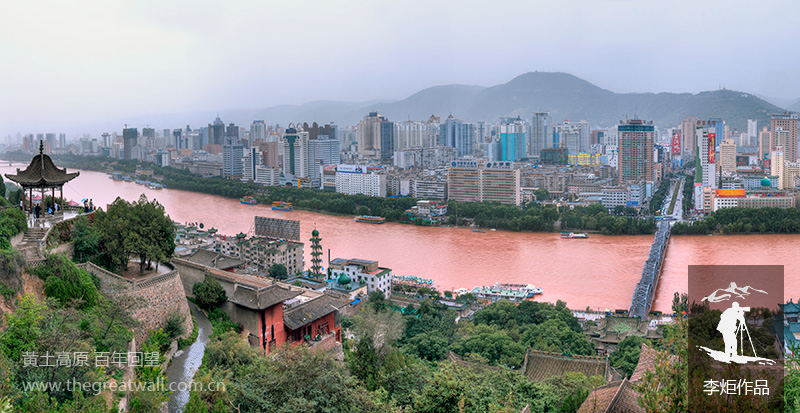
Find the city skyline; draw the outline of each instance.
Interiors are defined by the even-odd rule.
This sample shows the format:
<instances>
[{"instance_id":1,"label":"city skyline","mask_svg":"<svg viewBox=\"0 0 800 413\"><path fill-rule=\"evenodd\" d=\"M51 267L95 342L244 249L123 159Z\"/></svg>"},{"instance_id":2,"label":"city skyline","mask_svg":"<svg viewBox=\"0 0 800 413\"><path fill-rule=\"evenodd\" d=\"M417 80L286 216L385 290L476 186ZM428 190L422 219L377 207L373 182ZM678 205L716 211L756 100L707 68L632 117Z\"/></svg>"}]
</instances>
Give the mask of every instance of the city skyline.
<instances>
[{"instance_id":1,"label":"city skyline","mask_svg":"<svg viewBox=\"0 0 800 413\"><path fill-rule=\"evenodd\" d=\"M171 2L167 5L143 2L118 4L88 3L76 8L51 2L48 7L16 3L0 6L7 16L16 16L0 29L0 55L7 64L1 71L0 132L4 135L82 125L159 113L212 112L235 108L258 108L323 100L357 101L398 100L432 85L455 84L491 86L530 71L568 72L614 92L698 92L723 87L790 101L800 98L800 82L790 71L800 57L785 53L780 66L747 64L768 59L786 46L784 39L798 38L796 26L768 23L778 11L792 16L800 5L784 0L764 4L726 3L650 2L646 5L625 1L582 2L570 1L556 4L539 2L493 4L353 2L341 4L267 4L240 2L220 8L205 4ZM697 67L689 57L712 50L707 64ZM572 29L563 31L564 17L568 17ZM624 55L629 63L619 64Z\"/></svg>"}]
</instances>

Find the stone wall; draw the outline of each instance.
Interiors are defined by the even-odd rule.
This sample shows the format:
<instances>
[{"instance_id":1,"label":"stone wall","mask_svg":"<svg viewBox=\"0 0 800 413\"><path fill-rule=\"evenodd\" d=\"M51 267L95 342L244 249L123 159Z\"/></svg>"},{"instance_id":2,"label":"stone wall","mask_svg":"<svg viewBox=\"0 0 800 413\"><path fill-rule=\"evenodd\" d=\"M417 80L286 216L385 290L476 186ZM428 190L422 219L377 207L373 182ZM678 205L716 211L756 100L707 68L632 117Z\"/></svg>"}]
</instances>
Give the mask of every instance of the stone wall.
<instances>
[{"instance_id":1,"label":"stone wall","mask_svg":"<svg viewBox=\"0 0 800 413\"><path fill-rule=\"evenodd\" d=\"M185 316L184 323L185 336L191 335L193 325L191 314L178 271L174 270L167 273L140 280L129 280L101 268L91 263L87 263L78 265L100 279L101 289L108 294L117 295L123 295L133 298L139 298L143 301L140 306L131 312L132 317L142 324L136 329L136 341L139 346L143 343L149 330L163 328L170 311L175 310Z\"/></svg>"}]
</instances>

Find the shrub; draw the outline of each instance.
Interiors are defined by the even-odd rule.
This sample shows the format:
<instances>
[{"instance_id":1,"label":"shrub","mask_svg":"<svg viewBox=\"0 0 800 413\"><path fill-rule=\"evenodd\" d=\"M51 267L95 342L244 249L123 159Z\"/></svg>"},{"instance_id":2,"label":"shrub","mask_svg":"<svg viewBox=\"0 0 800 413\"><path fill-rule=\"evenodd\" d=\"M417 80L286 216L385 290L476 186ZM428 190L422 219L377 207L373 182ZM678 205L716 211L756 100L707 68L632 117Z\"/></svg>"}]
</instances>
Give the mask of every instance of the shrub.
<instances>
[{"instance_id":1,"label":"shrub","mask_svg":"<svg viewBox=\"0 0 800 413\"><path fill-rule=\"evenodd\" d=\"M63 305L67 305L74 300L82 300L78 308L85 309L93 307L97 304L99 295L95 281L91 275L78 267L62 254L52 254L47 257L45 264L32 271L45 281L45 292L47 296L57 299Z\"/></svg>"},{"instance_id":2,"label":"shrub","mask_svg":"<svg viewBox=\"0 0 800 413\"><path fill-rule=\"evenodd\" d=\"M197 283L192 287L192 294L196 297L196 301L199 306L206 309L219 306L227 300L226 294L218 280L210 276L206 276L203 282Z\"/></svg>"},{"instance_id":3,"label":"shrub","mask_svg":"<svg viewBox=\"0 0 800 413\"><path fill-rule=\"evenodd\" d=\"M174 339L181 336L185 333L185 329L183 325L186 318L185 315L176 310L171 310L168 315L165 323L164 330L166 334L170 339Z\"/></svg>"}]
</instances>

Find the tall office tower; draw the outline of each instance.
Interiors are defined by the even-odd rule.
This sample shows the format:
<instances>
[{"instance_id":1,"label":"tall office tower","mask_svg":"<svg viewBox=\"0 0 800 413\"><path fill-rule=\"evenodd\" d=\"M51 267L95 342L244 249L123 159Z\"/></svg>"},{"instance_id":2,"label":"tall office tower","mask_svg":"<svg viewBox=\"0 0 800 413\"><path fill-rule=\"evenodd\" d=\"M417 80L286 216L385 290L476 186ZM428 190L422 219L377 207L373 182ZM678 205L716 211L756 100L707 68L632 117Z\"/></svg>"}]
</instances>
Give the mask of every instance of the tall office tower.
<instances>
[{"instance_id":1,"label":"tall office tower","mask_svg":"<svg viewBox=\"0 0 800 413\"><path fill-rule=\"evenodd\" d=\"M221 145L225 144L225 126L223 122L217 114L217 117L213 123L208 125L209 135L209 144Z\"/></svg>"},{"instance_id":2,"label":"tall office tower","mask_svg":"<svg viewBox=\"0 0 800 413\"><path fill-rule=\"evenodd\" d=\"M138 133L138 128L125 128L123 132L123 159L128 160L133 158L133 148L137 145Z\"/></svg>"},{"instance_id":3,"label":"tall office tower","mask_svg":"<svg viewBox=\"0 0 800 413\"><path fill-rule=\"evenodd\" d=\"M256 181L256 175L257 167L262 165L263 155L257 147L251 147L243 151L244 155L242 159L242 176L241 180L244 182L252 181Z\"/></svg>"},{"instance_id":4,"label":"tall office tower","mask_svg":"<svg viewBox=\"0 0 800 413\"><path fill-rule=\"evenodd\" d=\"M440 145L448 147L455 147L457 151L457 156L462 157L473 154L474 150L474 144L476 140L476 128L474 123L466 123L458 119L453 118L451 114L440 126L439 139Z\"/></svg>"},{"instance_id":5,"label":"tall office tower","mask_svg":"<svg viewBox=\"0 0 800 413\"><path fill-rule=\"evenodd\" d=\"M60 133L59 136L59 142L58 146L63 149L64 148L66 148L66 134L64 133Z\"/></svg>"},{"instance_id":6,"label":"tall office tower","mask_svg":"<svg viewBox=\"0 0 800 413\"><path fill-rule=\"evenodd\" d=\"M177 149L186 149L187 147L185 144L183 137L183 130L181 129L174 129L172 132L171 145L175 147Z\"/></svg>"},{"instance_id":7,"label":"tall office tower","mask_svg":"<svg viewBox=\"0 0 800 413\"><path fill-rule=\"evenodd\" d=\"M527 126L521 118L518 117L514 118L501 118L501 123L499 126L499 130L501 150L501 161L518 161L526 156L525 151L526 136Z\"/></svg>"},{"instance_id":8,"label":"tall office tower","mask_svg":"<svg viewBox=\"0 0 800 413\"><path fill-rule=\"evenodd\" d=\"M226 127L226 140L232 142L238 141L240 137L239 132L239 128L235 124L231 123Z\"/></svg>"},{"instance_id":9,"label":"tall office tower","mask_svg":"<svg viewBox=\"0 0 800 413\"><path fill-rule=\"evenodd\" d=\"M765 125L758 134L758 138L759 160L762 161L768 157L772 147L772 134Z\"/></svg>"},{"instance_id":10,"label":"tall office tower","mask_svg":"<svg viewBox=\"0 0 800 413\"><path fill-rule=\"evenodd\" d=\"M142 129L142 136L145 138L155 138L155 130L154 128L146 127Z\"/></svg>"},{"instance_id":11,"label":"tall office tower","mask_svg":"<svg viewBox=\"0 0 800 413\"><path fill-rule=\"evenodd\" d=\"M749 141L749 146L758 146L758 124L757 120L747 119L747 134Z\"/></svg>"},{"instance_id":12,"label":"tall office tower","mask_svg":"<svg viewBox=\"0 0 800 413\"><path fill-rule=\"evenodd\" d=\"M242 179L243 175L243 168L242 159L244 156L244 149L241 143L237 141L231 141L223 146L223 177L229 179Z\"/></svg>"},{"instance_id":13,"label":"tall office tower","mask_svg":"<svg viewBox=\"0 0 800 413\"><path fill-rule=\"evenodd\" d=\"M102 146L107 148L112 146L112 139L110 134L108 133L104 133L101 135L102 139Z\"/></svg>"},{"instance_id":14,"label":"tall office tower","mask_svg":"<svg viewBox=\"0 0 800 413\"><path fill-rule=\"evenodd\" d=\"M297 178L307 178L309 170L308 159L309 150L308 146L309 138L308 132L299 130L291 123L283 135L283 169L285 174L290 174Z\"/></svg>"},{"instance_id":15,"label":"tall office tower","mask_svg":"<svg viewBox=\"0 0 800 413\"><path fill-rule=\"evenodd\" d=\"M719 145L726 136L725 135L726 123L720 118L709 118L706 124L713 128L716 138L716 144Z\"/></svg>"},{"instance_id":16,"label":"tall office tower","mask_svg":"<svg viewBox=\"0 0 800 413\"><path fill-rule=\"evenodd\" d=\"M619 143L618 154L618 169L619 183L640 182L652 181L654 178L653 172L654 156L653 144L654 134L654 127L651 122L647 123L640 119L628 119L625 124L621 124L617 126Z\"/></svg>"},{"instance_id":17,"label":"tall office tower","mask_svg":"<svg viewBox=\"0 0 800 413\"><path fill-rule=\"evenodd\" d=\"M737 169L736 162L736 150L737 146L733 138L727 138L729 139L724 139L720 145L720 171L722 175L731 174L735 173Z\"/></svg>"},{"instance_id":18,"label":"tall office tower","mask_svg":"<svg viewBox=\"0 0 800 413\"><path fill-rule=\"evenodd\" d=\"M385 120L380 122L380 159L391 159L394 153L394 123L390 121Z\"/></svg>"},{"instance_id":19,"label":"tall office tower","mask_svg":"<svg viewBox=\"0 0 800 413\"><path fill-rule=\"evenodd\" d=\"M371 112L359 122L357 135L358 151L362 156L369 157L376 157L380 156L381 144L381 123L387 119L375 112Z\"/></svg>"},{"instance_id":20,"label":"tall office tower","mask_svg":"<svg viewBox=\"0 0 800 413\"><path fill-rule=\"evenodd\" d=\"M784 182L784 172L786 160L785 154L784 147L778 146L773 148L770 154L770 174L773 176L778 176L778 189L785 189L786 182Z\"/></svg>"},{"instance_id":21,"label":"tall office tower","mask_svg":"<svg viewBox=\"0 0 800 413\"><path fill-rule=\"evenodd\" d=\"M696 131L697 147L695 173L695 206L703 205L702 194L702 187L707 187L712 189L717 189L716 165L715 153L716 139L716 128L700 121Z\"/></svg>"},{"instance_id":22,"label":"tall office tower","mask_svg":"<svg viewBox=\"0 0 800 413\"><path fill-rule=\"evenodd\" d=\"M257 139L266 139L267 136L266 131L266 126L265 121L261 120L254 120L250 127L250 133L249 137L251 142Z\"/></svg>"},{"instance_id":23,"label":"tall office tower","mask_svg":"<svg viewBox=\"0 0 800 413\"><path fill-rule=\"evenodd\" d=\"M340 163L340 149L339 141L335 139L329 138L324 135L319 135L318 139L308 140L308 151L309 163L308 176L312 181L313 187L319 187L321 178L321 165L331 165Z\"/></svg>"},{"instance_id":24,"label":"tall office tower","mask_svg":"<svg viewBox=\"0 0 800 413\"><path fill-rule=\"evenodd\" d=\"M778 147L783 147L788 160L792 161L791 160L786 152L786 148L790 147L790 142L791 138L790 131L784 130L781 126L772 130L772 144L773 148Z\"/></svg>"},{"instance_id":25,"label":"tall office tower","mask_svg":"<svg viewBox=\"0 0 800 413\"><path fill-rule=\"evenodd\" d=\"M51 150L57 147L57 138L55 133L47 133L45 134L46 138L46 143L50 146Z\"/></svg>"},{"instance_id":26,"label":"tall office tower","mask_svg":"<svg viewBox=\"0 0 800 413\"><path fill-rule=\"evenodd\" d=\"M682 143L681 145L683 153L683 157L684 163L695 159L696 154L697 142L695 133L697 125L697 117L691 116L682 121L680 127Z\"/></svg>"},{"instance_id":27,"label":"tall office tower","mask_svg":"<svg viewBox=\"0 0 800 413\"><path fill-rule=\"evenodd\" d=\"M263 155L263 159L262 164L269 167L276 168L280 167L280 158L282 150L282 142L274 141L259 143L258 146Z\"/></svg>"},{"instance_id":28,"label":"tall office tower","mask_svg":"<svg viewBox=\"0 0 800 413\"><path fill-rule=\"evenodd\" d=\"M789 112L782 113L772 114L771 119L771 129L773 132L773 146L778 146L774 143L775 137L775 131L779 128L788 132L788 144L784 146L784 150L786 158L789 162L798 162L798 114Z\"/></svg>"}]
</instances>

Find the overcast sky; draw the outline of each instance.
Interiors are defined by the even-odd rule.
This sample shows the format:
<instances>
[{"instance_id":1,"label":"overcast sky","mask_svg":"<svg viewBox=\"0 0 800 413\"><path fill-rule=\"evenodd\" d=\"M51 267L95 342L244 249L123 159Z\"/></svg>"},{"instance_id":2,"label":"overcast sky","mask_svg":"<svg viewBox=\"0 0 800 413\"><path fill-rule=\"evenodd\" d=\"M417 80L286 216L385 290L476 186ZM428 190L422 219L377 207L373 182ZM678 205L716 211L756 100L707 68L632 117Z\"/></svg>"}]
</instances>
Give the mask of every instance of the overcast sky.
<instances>
[{"instance_id":1,"label":"overcast sky","mask_svg":"<svg viewBox=\"0 0 800 413\"><path fill-rule=\"evenodd\" d=\"M414 0L370 1L202 1L198 0L58 1L3 1L0 6L0 134L56 131L77 125L149 114L264 107L320 100L360 101L374 99L401 99L431 85L459 83L492 86L529 71L564 71L616 92L696 92L723 87L792 100L800 98L800 0L721 1L681 0L418 1Z\"/></svg>"}]
</instances>

